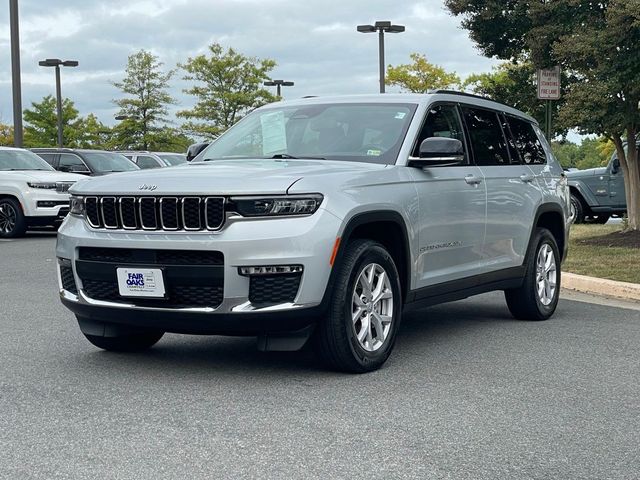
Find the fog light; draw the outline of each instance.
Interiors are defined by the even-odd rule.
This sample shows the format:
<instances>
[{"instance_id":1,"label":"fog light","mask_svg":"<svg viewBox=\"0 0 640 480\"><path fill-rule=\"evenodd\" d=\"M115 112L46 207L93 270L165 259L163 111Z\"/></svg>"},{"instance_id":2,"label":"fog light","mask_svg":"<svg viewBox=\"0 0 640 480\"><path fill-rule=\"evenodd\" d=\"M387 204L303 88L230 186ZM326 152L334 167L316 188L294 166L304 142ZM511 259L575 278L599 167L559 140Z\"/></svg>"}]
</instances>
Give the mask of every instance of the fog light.
<instances>
[{"instance_id":1,"label":"fog light","mask_svg":"<svg viewBox=\"0 0 640 480\"><path fill-rule=\"evenodd\" d=\"M278 265L276 266L259 266L239 267L238 270L240 275L245 276L274 275L284 274L301 273L303 272L303 265Z\"/></svg>"}]
</instances>

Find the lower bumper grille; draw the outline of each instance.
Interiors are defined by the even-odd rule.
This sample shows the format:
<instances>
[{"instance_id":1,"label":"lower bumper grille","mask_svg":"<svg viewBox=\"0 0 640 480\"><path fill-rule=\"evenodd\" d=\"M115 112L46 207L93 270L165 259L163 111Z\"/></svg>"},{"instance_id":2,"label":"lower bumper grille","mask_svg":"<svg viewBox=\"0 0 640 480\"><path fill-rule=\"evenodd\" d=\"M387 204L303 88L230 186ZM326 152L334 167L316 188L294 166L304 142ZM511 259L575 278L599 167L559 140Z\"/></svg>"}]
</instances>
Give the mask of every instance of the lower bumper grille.
<instances>
[{"instance_id":1,"label":"lower bumper grille","mask_svg":"<svg viewBox=\"0 0 640 480\"><path fill-rule=\"evenodd\" d=\"M298 292L302 274L294 274L290 275L256 276L250 277L250 284L249 301L255 305L261 305L294 302Z\"/></svg>"},{"instance_id":2,"label":"lower bumper grille","mask_svg":"<svg viewBox=\"0 0 640 480\"><path fill-rule=\"evenodd\" d=\"M87 297L96 300L133 304L140 306L167 308L188 308L203 307L216 308L222 303L224 296L224 258L221 252L211 251L198 251L90 248L79 248L79 257L76 263L76 269L82 284L82 290ZM119 293L116 269L122 267L158 268L162 269L167 299L140 298L123 298Z\"/></svg>"},{"instance_id":3,"label":"lower bumper grille","mask_svg":"<svg viewBox=\"0 0 640 480\"><path fill-rule=\"evenodd\" d=\"M63 289L75 295L78 295L78 292L72 268L69 266L60 266L60 272Z\"/></svg>"}]
</instances>

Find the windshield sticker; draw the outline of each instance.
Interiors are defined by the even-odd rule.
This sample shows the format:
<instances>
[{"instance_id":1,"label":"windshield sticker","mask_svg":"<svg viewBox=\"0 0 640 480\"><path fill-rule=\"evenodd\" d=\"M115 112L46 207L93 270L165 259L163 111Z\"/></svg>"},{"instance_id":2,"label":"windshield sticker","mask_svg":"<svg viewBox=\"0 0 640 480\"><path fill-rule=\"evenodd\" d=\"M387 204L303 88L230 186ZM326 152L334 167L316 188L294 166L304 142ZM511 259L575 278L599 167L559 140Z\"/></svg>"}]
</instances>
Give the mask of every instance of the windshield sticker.
<instances>
[{"instance_id":1,"label":"windshield sticker","mask_svg":"<svg viewBox=\"0 0 640 480\"><path fill-rule=\"evenodd\" d=\"M377 149L370 149L368 150L367 151L367 156L380 156L382 153L382 151Z\"/></svg>"},{"instance_id":2,"label":"windshield sticker","mask_svg":"<svg viewBox=\"0 0 640 480\"><path fill-rule=\"evenodd\" d=\"M395 116L395 119L404 119L406 115L406 112L397 112Z\"/></svg>"},{"instance_id":3,"label":"windshield sticker","mask_svg":"<svg viewBox=\"0 0 640 480\"><path fill-rule=\"evenodd\" d=\"M284 112L278 111L279 112L270 113L261 115L260 119L262 130L262 145L263 155L268 155L287 150L287 146L285 122Z\"/></svg>"}]
</instances>

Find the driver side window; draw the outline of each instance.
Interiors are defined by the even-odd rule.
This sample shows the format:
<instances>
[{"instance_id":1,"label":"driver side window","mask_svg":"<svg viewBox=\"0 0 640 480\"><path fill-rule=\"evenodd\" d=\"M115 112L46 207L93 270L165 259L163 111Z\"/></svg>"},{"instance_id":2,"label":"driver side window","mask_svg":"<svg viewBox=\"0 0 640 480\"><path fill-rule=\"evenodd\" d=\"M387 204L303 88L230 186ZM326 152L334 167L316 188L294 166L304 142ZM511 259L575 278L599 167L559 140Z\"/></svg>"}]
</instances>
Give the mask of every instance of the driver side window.
<instances>
[{"instance_id":1,"label":"driver side window","mask_svg":"<svg viewBox=\"0 0 640 480\"><path fill-rule=\"evenodd\" d=\"M419 157L419 151L420 145L425 139L433 137L458 139L465 147L464 136L460 117L456 106L448 104L439 104L429 108L426 118L419 136L412 153L412 157ZM468 163L468 159L465 148L465 159L464 164Z\"/></svg>"}]
</instances>

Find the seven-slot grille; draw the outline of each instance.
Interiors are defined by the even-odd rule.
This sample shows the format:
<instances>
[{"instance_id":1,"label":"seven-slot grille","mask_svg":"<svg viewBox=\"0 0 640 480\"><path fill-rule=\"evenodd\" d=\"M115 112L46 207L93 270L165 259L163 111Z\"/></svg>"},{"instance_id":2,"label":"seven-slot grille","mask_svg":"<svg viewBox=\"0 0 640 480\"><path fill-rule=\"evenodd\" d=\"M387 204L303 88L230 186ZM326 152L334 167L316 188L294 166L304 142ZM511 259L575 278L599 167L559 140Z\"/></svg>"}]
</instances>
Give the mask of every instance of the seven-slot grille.
<instances>
[{"instance_id":1,"label":"seven-slot grille","mask_svg":"<svg viewBox=\"0 0 640 480\"><path fill-rule=\"evenodd\" d=\"M225 218L225 197L175 196L157 197L113 196L85 197L86 220L94 228L137 230L189 231L218 230L223 226Z\"/></svg>"}]
</instances>

